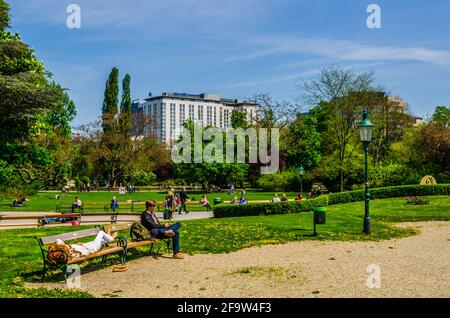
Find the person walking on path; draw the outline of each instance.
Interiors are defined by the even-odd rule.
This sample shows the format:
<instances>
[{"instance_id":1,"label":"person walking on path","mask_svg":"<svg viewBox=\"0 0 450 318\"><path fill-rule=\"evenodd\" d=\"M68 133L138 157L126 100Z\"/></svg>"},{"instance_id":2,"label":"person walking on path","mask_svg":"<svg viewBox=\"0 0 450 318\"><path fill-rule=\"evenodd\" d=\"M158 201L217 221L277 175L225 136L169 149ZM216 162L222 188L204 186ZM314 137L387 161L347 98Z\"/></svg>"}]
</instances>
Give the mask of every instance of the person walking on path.
<instances>
[{"instance_id":1,"label":"person walking on path","mask_svg":"<svg viewBox=\"0 0 450 318\"><path fill-rule=\"evenodd\" d=\"M111 208L114 214L117 211L115 210L119 208L118 202L115 196L114 196L112 200L111 201Z\"/></svg>"},{"instance_id":2,"label":"person walking on path","mask_svg":"<svg viewBox=\"0 0 450 318\"><path fill-rule=\"evenodd\" d=\"M189 198L185 191L185 188L183 188L180 194L180 199L181 205L178 213L181 214L181 213L183 209L186 214L190 213L187 211L186 204L186 200L189 199Z\"/></svg>"}]
</instances>

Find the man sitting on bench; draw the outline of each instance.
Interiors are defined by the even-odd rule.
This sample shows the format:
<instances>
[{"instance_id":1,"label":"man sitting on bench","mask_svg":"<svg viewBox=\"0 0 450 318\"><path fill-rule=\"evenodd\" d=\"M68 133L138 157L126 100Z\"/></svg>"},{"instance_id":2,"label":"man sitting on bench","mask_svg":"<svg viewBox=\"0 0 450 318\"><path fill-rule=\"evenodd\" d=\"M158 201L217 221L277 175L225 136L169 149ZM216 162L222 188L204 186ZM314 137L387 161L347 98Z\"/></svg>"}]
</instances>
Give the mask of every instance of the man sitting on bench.
<instances>
[{"instance_id":1,"label":"man sitting on bench","mask_svg":"<svg viewBox=\"0 0 450 318\"><path fill-rule=\"evenodd\" d=\"M170 225L167 223L163 225L159 223L158 219L154 213L154 210L156 206L156 202L152 200L146 202L146 211L143 212L141 216L141 223L149 230L153 237L160 239L171 237L173 245L173 258L180 259L184 259L183 255L179 251L179 236L178 229L182 225L178 222L172 225Z\"/></svg>"},{"instance_id":2,"label":"man sitting on bench","mask_svg":"<svg viewBox=\"0 0 450 318\"><path fill-rule=\"evenodd\" d=\"M77 208L81 208L82 206L82 201L78 198L80 197L75 197L75 201L72 203L71 212L74 213L74 210Z\"/></svg>"}]
</instances>

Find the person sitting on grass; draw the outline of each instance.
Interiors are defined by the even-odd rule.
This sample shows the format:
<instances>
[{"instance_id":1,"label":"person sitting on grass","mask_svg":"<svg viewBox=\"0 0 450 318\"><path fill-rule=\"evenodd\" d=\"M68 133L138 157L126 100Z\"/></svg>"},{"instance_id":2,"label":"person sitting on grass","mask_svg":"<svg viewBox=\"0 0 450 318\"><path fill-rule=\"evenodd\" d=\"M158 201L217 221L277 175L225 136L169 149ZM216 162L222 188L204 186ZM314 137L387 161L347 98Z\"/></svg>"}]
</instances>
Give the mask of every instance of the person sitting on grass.
<instances>
[{"instance_id":1,"label":"person sitting on grass","mask_svg":"<svg viewBox=\"0 0 450 318\"><path fill-rule=\"evenodd\" d=\"M281 201L284 202L288 201L288 200L285 193L283 193L282 196Z\"/></svg>"},{"instance_id":2,"label":"person sitting on grass","mask_svg":"<svg viewBox=\"0 0 450 318\"><path fill-rule=\"evenodd\" d=\"M211 210L211 207L208 200L206 195L204 194L203 194L201 199L200 201L202 205L202 207L206 207L208 211L210 208Z\"/></svg>"},{"instance_id":3,"label":"person sitting on grass","mask_svg":"<svg viewBox=\"0 0 450 318\"><path fill-rule=\"evenodd\" d=\"M172 237L173 258L178 259L184 259L183 255L179 252L179 235L178 230L182 225L178 222L172 225L167 224L160 224L159 219L155 216L154 210L156 206L156 202L154 200L146 201L146 211L143 212L141 216L141 222L147 230L149 230L153 237L160 239L163 239L168 237Z\"/></svg>"},{"instance_id":4,"label":"person sitting on grass","mask_svg":"<svg viewBox=\"0 0 450 318\"><path fill-rule=\"evenodd\" d=\"M113 242L119 233L115 232L111 234L109 229L106 234L103 230L99 232L94 240L86 243L78 244L67 244L60 239L56 239L55 245L60 246L65 250L68 251L69 259L85 256L98 252L102 247L103 244Z\"/></svg>"},{"instance_id":5,"label":"person sitting on grass","mask_svg":"<svg viewBox=\"0 0 450 318\"><path fill-rule=\"evenodd\" d=\"M21 207L25 206L23 204L23 202L26 200L22 198L23 199L15 199L12 204L12 207Z\"/></svg>"},{"instance_id":6,"label":"person sitting on grass","mask_svg":"<svg viewBox=\"0 0 450 318\"><path fill-rule=\"evenodd\" d=\"M240 198L240 202L238 203L243 204L245 204L243 205L247 204L247 200L245 196L242 194Z\"/></svg>"},{"instance_id":7,"label":"person sitting on grass","mask_svg":"<svg viewBox=\"0 0 450 318\"><path fill-rule=\"evenodd\" d=\"M233 204L238 204L239 203L237 199L237 197L234 197L231 201L230 203Z\"/></svg>"},{"instance_id":8,"label":"person sitting on grass","mask_svg":"<svg viewBox=\"0 0 450 318\"><path fill-rule=\"evenodd\" d=\"M296 199L294 200L299 201L303 200L303 198L301 194L299 193L296 198Z\"/></svg>"},{"instance_id":9,"label":"person sitting on grass","mask_svg":"<svg viewBox=\"0 0 450 318\"><path fill-rule=\"evenodd\" d=\"M272 202L281 202L281 200L278 196L278 194L275 194L272 200Z\"/></svg>"}]
</instances>

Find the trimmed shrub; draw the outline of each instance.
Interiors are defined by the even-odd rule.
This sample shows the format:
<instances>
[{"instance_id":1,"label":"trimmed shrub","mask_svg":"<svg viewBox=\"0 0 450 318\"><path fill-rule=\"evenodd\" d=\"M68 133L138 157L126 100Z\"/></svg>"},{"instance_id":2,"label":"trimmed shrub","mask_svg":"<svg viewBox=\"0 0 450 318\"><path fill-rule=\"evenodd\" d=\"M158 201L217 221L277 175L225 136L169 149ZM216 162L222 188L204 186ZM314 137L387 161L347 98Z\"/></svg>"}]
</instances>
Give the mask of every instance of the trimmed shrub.
<instances>
[{"instance_id":1,"label":"trimmed shrub","mask_svg":"<svg viewBox=\"0 0 450 318\"><path fill-rule=\"evenodd\" d=\"M328 197L325 195L313 199L298 201L293 201L274 203L275 202L259 203L242 205L220 204L213 207L214 215L217 218L229 217L248 216L270 215L279 214L297 213L311 211L318 206L326 206L328 203Z\"/></svg>"},{"instance_id":2,"label":"trimmed shrub","mask_svg":"<svg viewBox=\"0 0 450 318\"><path fill-rule=\"evenodd\" d=\"M375 188L382 187L394 186L407 185L416 185L420 182L421 176L419 173L402 164L388 164L390 165L372 167L370 171L371 186Z\"/></svg>"},{"instance_id":3,"label":"trimmed shrub","mask_svg":"<svg viewBox=\"0 0 450 318\"><path fill-rule=\"evenodd\" d=\"M270 202L241 205L221 204L213 207L214 215L217 218L228 217L251 216L283 214L312 211L314 207L347 203L356 202L365 200L365 192L362 190L337 193L332 193L327 195L323 195L313 199L298 201L293 201L276 203ZM370 199L377 199L414 196L445 195L450 195L450 184L441 184L437 185L416 185L398 186L370 189Z\"/></svg>"},{"instance_id":4,"label":"trimmed shrub","mask_svg":"<svg viewBox=\"0 0 450 318\"><path fill-rule=\"evenodd\" d=\"M276 192L287 191L297 191L300 187L300 178L298 172L294 170L288 170L286 171L279 172L272 174L266 174L261 176L256 182L256 186L264 191ZM303 182L306 189L307 178L303 178Z\"/></svg>"},{"instance_id":5,"label":"trimmed shrub","mask_svg":"<svg viewBox=\"0 0 450 318\"><path fill-rule=\"evenodd\" d=\"M377 199L401 197L414 196L441 195L446 195L450 194L450 184L440 184L436 185L411 185L376 188L370 189L370 199ZM365 201L364 190L359 190L355 191L352 191L328 194L329 199L328 201L329 205L361 201Z\"/></svg>"}]
</instances>

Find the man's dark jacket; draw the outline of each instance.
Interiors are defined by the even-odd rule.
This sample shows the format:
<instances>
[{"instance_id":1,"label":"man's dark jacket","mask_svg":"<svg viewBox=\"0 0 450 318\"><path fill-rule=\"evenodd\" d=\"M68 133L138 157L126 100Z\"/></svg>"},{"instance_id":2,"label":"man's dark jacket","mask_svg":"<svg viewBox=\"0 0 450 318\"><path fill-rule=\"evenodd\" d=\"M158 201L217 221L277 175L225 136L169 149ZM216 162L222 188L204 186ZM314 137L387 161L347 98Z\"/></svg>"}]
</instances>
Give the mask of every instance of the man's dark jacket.
<instances>
[{"instance_id":1,"label":"man's dark jacket","mask_svg":"<svg viewBox=\"0 0 450 318\"><path fill-rule=\"evenodd\" d=\"M144 211L141 216L141 222L144 226L144 227L148 229L152 235L152 236L157 238L159 237L157 229L160 228L165 228L165 226L159 223L159 221L157 217L153 213L154 217L154 220L151 214L146 211Z\"/></svg>"}]
</instances>

